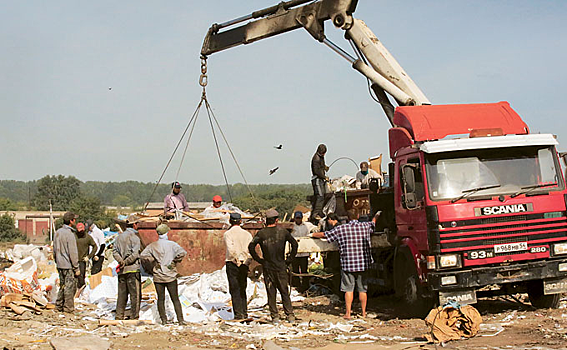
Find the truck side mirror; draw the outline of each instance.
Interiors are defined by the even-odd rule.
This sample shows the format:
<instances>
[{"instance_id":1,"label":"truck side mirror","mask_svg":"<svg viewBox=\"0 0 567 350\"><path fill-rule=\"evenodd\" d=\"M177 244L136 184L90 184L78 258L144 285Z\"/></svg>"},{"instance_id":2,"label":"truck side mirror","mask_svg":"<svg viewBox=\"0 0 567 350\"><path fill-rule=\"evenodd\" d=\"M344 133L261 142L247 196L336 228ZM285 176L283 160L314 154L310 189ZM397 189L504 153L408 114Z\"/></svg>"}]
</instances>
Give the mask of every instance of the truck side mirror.
<instances>
[{"instance_id":1,"label":"truck side mirror","mask_svg":"<svg viewBox=\"0 0 567 350\"><path fill-rule=\"evenodd\" d=\"M403 193L402 200L404 207L411 210L417 208L417 197L415 192L416 188L415 179L415 174L414 170L416 166L412 164L406 164L402 166L403 182Z\"/></svg>"}]
</instances>

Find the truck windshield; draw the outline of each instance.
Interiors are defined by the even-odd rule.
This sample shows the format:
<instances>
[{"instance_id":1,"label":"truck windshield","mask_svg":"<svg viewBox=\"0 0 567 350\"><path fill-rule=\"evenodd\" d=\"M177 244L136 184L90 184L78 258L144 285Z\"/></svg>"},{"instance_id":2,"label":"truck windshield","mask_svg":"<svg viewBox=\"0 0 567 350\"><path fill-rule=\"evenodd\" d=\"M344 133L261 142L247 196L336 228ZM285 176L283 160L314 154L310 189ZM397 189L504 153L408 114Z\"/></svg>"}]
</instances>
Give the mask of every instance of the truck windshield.
<instances>
[{"instance_id":1,"label":"truck windshield","mask_svg":"<svg viewBox=\"0 0 567 350\"><path fill-rule=\"evenodd\" d=\"M560 172L560 167L555 156L555 149L551 146L530 146L528 147L521 147L490 149L482 149L426 154L426 167L429 193L431 200L440 200L453 199L476 188L486 188L466 197L470 198L504 194L513 194L529 186L549 184L549 187L542 187L541 191L559 190L563 188L563 181ZM530 193L537 193L535 190Z\"/></svg>"}]
</instances>

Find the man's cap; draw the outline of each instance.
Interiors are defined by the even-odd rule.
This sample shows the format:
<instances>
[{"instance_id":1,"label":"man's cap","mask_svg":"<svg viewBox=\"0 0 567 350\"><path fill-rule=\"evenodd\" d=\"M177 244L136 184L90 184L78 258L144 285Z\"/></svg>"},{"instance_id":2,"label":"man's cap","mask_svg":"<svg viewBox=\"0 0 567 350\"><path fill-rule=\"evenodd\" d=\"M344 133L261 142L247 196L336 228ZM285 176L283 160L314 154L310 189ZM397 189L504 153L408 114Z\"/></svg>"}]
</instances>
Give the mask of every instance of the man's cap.
<instances>
[{"instance_id":1,"label":"man's cap","mask_svg":"<svg viewBox=\"0 0 567 350\"><path fill-rule=\"evenodd\" d=\"M269 209L265 214L266 218L271 218L280 216L279 215L279 213L274 209Z\"/></svg>"},{"instance_id":2,"label":"man's cap","mask_svg":"<svg viewBox=\"0 0 567 350\"><path fill-rule=\"evenodd\" d=\"M230 213L230 220L233 221L237 221L241 220L241 214L237 213Z\"/></svg>"},{"instance_id":3,"label":"man's cap","mask_svg":"<svg viewBox=\"0 0 567 350\"><path fill-rule=\"evenodd\" d=\"M220 195L216 195L212 198L213 202L222 202L222 197Z\"/></svg>"},{"instance_id":4,"label":"man's cap","mask_svg":"<svg viewBox=\"0 0 567 350\"><path fill-rule=\"evenodd\" d=\"M162 235L167 234L170 230L170 228L165 224L159 224L161 225L157 226L156 230L158 234L158 235Z\"/></svg>"},{"instance_id":5,"label":"man's cap","mask_svg":"<svg viewBox=\"0 0 567 350\"><path fill-rule=\"evenodd\" d=\"M85 224L86 228L89 229L91 229L89 228L93 225L93 221L92 219L88 219Z\"/></svg>"},{"instance_id":6,"label":"man's cap","mask_svg":"<svg viewBox=\"0 0 567 350\"><path fill-rule=\"evenodd\" d=\"M127 218L126 220L126 224L132 224L137 223L139 222L139 218L138 216L134 214L130 214Z\"/></svg>"},{"instance_id":7,"label":"man's cap","mask_svg":"<svg viewBox=\"0 0 567 350\"><path fill-rule=\"evenodd\" d=\"M327 217L327 219L334 220L338 221L339 219L338 215L335 213L330 213Z\"/></svg>"},{"instance_id":8,"label":"man's cap","mask_svg":"<svg viewBox=\"0 0 567 350\"><path fill-rule=\"evenodd\" d=\"M303 213L300 211L296 211L294 214L294 219L297 218L301 218L302 220L303 216Z\"/></svg>"},{"instance_id":9,"label":"man's cap","mask_svg":"<svg viewBox=\"0 0 567 350\"><path fill-rule=\"evenodd\" d=\"M70 221L74 219L78 218L78 215L74 214L75 213L68 211L70 212L66 212L63 216L63 220L66 221Z\"/></svg>"},{"instance_id":10,"label":"man's cap","mask_svg":"<svg viewBox=\"0 0 567 350\"><path fill-rule=\"evenodd\" d=\"M85 229L85 225L83 223L79 223L76 225L77 231L84 231Z\"/></svg>"},{"instance_id":11,"label":"man's cap","mask_svg":"<svg viewBox=\"0 0 567 350\"><path fill-rule=\"evenodd\" d=\"M178 182L173 182L172 184L172 188L182 188L181 184Z\"/></svg>"}]
</instances>

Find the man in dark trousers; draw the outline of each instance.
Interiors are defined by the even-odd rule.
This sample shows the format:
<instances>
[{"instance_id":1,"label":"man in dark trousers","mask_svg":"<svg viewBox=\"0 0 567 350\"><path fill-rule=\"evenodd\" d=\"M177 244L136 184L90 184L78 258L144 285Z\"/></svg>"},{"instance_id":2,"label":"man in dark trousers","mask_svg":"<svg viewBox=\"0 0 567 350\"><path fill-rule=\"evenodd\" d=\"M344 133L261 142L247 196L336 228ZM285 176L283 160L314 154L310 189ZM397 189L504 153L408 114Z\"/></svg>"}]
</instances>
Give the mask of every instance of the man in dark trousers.
<instances>
[{"instance_id":1,"label":"man in dark trousers","mask_svg":"<svg viewBox=\"0 0 567 350\"><path fill-rule=\"evenodd\" d=\"M76 290L76 276L80 275L78 255L76 240L73 227L71 226L75 225L77 216L71 212L66 212L63 216L64 225L55 232L53 244L53 253L59 275L59 289L57 297L56 306L58 311L70 313L74 312L74 297Z\"/></svg>"},{"instance_id":2,"label":"man in dark trousers","mask_svg":"<svg viewBox=\"0 0 567 350\"><path fill-rule=\"evenodd\" d=\"M79 223L76 225L77 229L76 238L78 255L79 263L80 274L77 278L77 288L82 288L85 284L85 280L86 266L88 261L95 255L96 251L96 243L90 235L86 233L85 229L85 225L83 223Z\"/></svg>"},{"instance_id":3,"label":"man in dark trousers","mask_svg":"<svg viewBox=\"0 0 567 350\"><path fill-rule=\"evenodd\" d=\"M156 229L158 236L158 240L148 245L141 254L141 259L144 267L151 266L152 268L147 270L152 274L158 300L157 299L158 310L162 324L168 323L165 307L165 290L167 290L172 301L179 325L184 325L183 312L179 298L177 278L178 273L176 265L181 262L187 253L180 245L175 242L168 239L168 233L170 229L166 224L160 224Z\"/></svg>"},{"instance_id":4,"label":"man in dark trousers","mask_svg":"<svg viewBox=\"0 0 567 350\"><path fill-rule=\"evenodd\" d=\"M323 208L326 191L326 182L328 179L325 172L329 169L326 165L324 157L327 151L327 148L325 144L320 144L318 147L316 152L312 158L311 163L312 178L311 179L313 190L313 195L311 217L311 221L315 222L324 217Z\"/></svg>"},{"instance_id":5,"label":"man in dark trousers","mask_svg":"<svg viewBox=\"0 0 567 350\"><path fill-rule=\"evenodd\" d=\"M235 320L242 320L248 318L247 307L247 299L246 290L247 286L248 266L252 259L247 248L252 240L252 235L241 227L241 215L238 213L231 213L229 220L231 228L224 233L224 240L226 248L226 253L225 257L226 265L226 271L232 303Z\"/></svg>"},{"instance_id":6,"label":"man in dark trousers","mask_svg":"<svg viewBox=\"0 0 567 350\"><path fill-rule=\"evenodd\" d=\"M266 212L266 227L262 229L257 233L249 244L248 249L253 258L263 266L264 282L267 290L268 302L271 317L274 323L278 323L280 320L276 303L276 290L280 292L283 306L288 321L292 323L296 321L293 311L289 292L287 267L295 257L298 247L298 243L286 229L277 226L279 213L275 210L271 209ZM291 250L290 255L286 260L285 253L286 242L291 243ZM262 251L263 258L259 257L256 251L256 247L259 243Z\"/></svg>"},{"instance_id":7,"label":"man in dark trousers","mask_svg":"<svg viewBox=\"0 0 567 350\"><path fill-rule=\"evenodd\" d=\"M126 220L127 229L123 232L119 234L114 243L113 256L118 263L117 271L118 275L118 293L116 309L116 320L123 320L128 297L130 295L131 309L131 319L138 319L139 315L141 291L141 286L140 263L139 259L141 243L138 234L137 230L139 219L136 215L132 214Z\"/></svg>"}]
</instances>

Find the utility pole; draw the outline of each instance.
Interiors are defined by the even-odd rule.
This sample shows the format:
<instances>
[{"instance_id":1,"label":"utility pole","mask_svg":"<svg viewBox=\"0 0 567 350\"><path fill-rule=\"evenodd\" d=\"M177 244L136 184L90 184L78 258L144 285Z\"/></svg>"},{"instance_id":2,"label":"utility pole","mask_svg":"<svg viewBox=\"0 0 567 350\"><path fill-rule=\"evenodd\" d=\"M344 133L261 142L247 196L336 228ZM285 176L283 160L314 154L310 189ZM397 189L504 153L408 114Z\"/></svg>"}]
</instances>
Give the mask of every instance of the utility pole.
<instances>
[{"instance_id":1,"label":"utility pole","mask_svg":"<svg viewBox=\"0 0 567 350\"><path fill-rule=\"evenodd\" d=\"M53 234L54 224L53 220L52 203L50 198L49 203L49 209L50 213L49 218L49 231L50 241L53 241Z\"/></svg>"}]
</instances>

